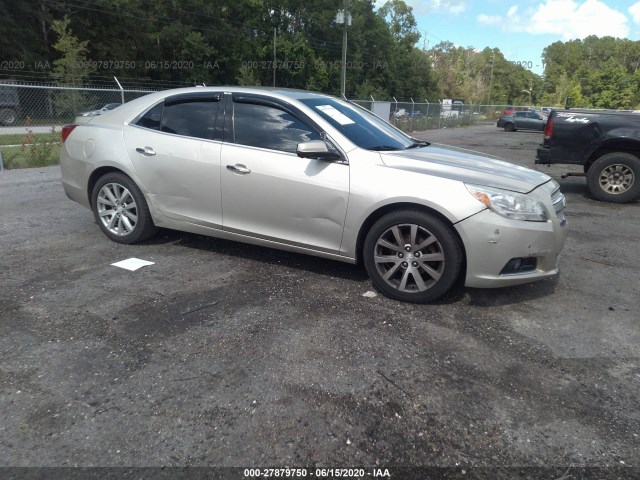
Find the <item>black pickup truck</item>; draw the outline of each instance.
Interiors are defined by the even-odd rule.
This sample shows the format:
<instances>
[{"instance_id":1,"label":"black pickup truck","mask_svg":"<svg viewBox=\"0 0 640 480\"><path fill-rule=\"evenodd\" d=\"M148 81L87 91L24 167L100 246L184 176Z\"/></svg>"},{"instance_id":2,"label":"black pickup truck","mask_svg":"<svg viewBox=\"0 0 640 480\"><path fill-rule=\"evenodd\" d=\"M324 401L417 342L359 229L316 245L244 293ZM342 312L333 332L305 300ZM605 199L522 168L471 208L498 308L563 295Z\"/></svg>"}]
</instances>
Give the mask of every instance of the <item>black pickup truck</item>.
<instances>
[{"instance_id":1,"label":"black pickup truck","mask_svg":"<svg viewBox=\"0 0 640 480\"><path fill-rule=\"evenodd\" d=\"M536 164L574 164L583 166L583 173L568 173L562 177L575 175L586 176L589 189L592 195L599 200L617 203L631 202L640 195L640 113L575 109L560 109L551 111L544 132L544 140L537 150Z\"/></svg>"}]
</instances>

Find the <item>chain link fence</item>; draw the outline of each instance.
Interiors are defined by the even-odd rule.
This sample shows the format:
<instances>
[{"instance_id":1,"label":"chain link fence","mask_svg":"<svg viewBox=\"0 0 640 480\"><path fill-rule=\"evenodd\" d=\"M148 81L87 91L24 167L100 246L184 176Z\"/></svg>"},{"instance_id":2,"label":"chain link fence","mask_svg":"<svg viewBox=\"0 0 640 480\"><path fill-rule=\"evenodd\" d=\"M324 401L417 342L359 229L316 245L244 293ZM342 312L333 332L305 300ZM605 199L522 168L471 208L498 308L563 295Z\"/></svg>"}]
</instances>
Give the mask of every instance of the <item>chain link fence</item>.
<instances>
[{"instance_id":1,"label":"chain link fence","mask_svg":"<svg viewBox=\"0 0 640 480\"><path fill-rule=\"evenodd\" d=\"M104 109L109 109L155 91L150 89L128 89L88 87L84 88L70 87L26 85L8 82L0 82L0 169L9 168L34 167L57 164L60 150L60 133L63 126L91 116L100 113Z\"/></svg>"},{"instance_id":2,"label":"chain link fence","mask_svg":"<svg viewBox=\"0 0 640 480\"><path fill-rule=\"evenodd\" d=\"M44 86L28 85L7 81L0 81L0 168L36 167L58 163L61 127L71 123L80 123L94 115L157 90L149 89ZM494 121L502 115L505 105L480 105L450 104L422 102L381 101L356 99L351 101L369 110L407 133L432 129L471 125L485 121ZM516 107L523 110L529 107Z\"/></svg>"},{"instance_id":3,"label":"chain link fence","mask_svg":"<svg viewBox=\"0 0 640 480\"><path fill-rule=\"evenodd\" d=\"M3 134L18 132L25 127L46 125L51 126L65 125L74 121L75 117L83 113L97 111L106 105L121 104L152 92L155 90L134 89L100 88L91 87L83 88L25 85L6 83L0 83L0 126Z\"/></svg>"},{"instance_id":4,"label":"chain link fence","mask_svg":"<svg viewBox=\"0 0 640 480\"><path fill-rule=\"evenodd\" d=\"M408 133L433 129L473 125L479 122L495 122L503 113L507 105L488 105L444 104L440 102L427 102L422 103L414 102L363 100L356 99L351 101L371 111L394 125L398 128ZM518 106L517 110L527 110L534 107Z\"/></svg>"}]
</instances>

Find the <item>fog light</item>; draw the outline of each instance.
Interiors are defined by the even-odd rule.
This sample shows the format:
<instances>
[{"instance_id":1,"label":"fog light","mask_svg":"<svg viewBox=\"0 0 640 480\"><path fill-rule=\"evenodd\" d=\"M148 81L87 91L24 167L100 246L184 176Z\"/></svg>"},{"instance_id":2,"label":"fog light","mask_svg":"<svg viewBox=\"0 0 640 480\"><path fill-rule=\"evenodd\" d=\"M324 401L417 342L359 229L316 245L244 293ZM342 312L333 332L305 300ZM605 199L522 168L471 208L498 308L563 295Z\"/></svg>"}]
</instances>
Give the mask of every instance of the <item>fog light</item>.
<instances>
[{"instance_id":1,"label":"fog light","mask_svg":"<svg viewBox=\"0 0 640 480\"><path fill-rule=\"evenodd\" d=\"M507 275L524 273L532 271L536 269L537 265L537 257L518 257L510 260L504 267L500 273L500 275Z\"/></svg>"}]
</instances>

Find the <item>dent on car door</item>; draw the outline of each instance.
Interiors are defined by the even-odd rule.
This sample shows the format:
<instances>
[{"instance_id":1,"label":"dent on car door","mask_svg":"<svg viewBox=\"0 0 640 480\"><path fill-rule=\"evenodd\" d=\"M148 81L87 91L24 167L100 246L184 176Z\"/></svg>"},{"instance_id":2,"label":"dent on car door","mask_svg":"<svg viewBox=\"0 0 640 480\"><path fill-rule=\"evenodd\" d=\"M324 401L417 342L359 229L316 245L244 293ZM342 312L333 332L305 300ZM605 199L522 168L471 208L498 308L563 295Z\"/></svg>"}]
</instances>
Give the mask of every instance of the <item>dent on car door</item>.
<instances>
[{"instance_id":1,"label":"dent on car door","mask_svg":"<svg viewBox=\"0 0 640 480\"><path fill-rule=\"evenodd\" d=\"M227 115L230 138L225 138L221 153L222 165L221 172L223 216L223 228L231 232L269 240L331 252L338 252L340 248L349 193L349 167L347 163L301 158L295 154L297 143L320 139L318 130L302 121L290 112L269 105L246 102L231 102L229 108L233 108L233 115Z\"/></svg>"},{"instance_id":2,"label":"dent on car door","mask_svg":"<svg viewBox=\"0 0 640 480\"><path fill-rule=\"evenodd\" d=\"M129 155L143 188L154 207L170 218L221 229L222 217L220 190L220 162L221 142L216 137L216 126L219 97L215 96L190 95L171 98L147 111L135 124L126 127L124 134Z\"/></svg>"}]
</instances>

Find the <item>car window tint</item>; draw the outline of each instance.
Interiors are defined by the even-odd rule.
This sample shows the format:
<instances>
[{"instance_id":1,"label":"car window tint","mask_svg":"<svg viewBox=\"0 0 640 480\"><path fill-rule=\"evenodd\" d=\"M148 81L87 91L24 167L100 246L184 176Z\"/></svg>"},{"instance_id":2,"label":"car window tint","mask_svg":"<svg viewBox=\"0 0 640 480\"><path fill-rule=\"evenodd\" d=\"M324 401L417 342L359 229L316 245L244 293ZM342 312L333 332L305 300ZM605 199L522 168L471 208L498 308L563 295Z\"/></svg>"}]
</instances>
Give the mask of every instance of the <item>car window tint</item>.
<instances>
[{"instance_id":1,"label":"car window tint","mask_svg":"<svg viewBox=\"0 0 640 480\"><path fill-rule=\"evenodd\" d=\"M174 134L206 139L211 139L213 135L216 114L218 102L206 100L200 101L187 101L165 105L162 115L161 127L161 131Z\"/></svg>"},{"instance_id":2,"label":"car window tint","mask_svg":"<svg viewBox=\"0 0 640 480\"><path fill-rule=\"evenodd\" d=\"M320 134L291 114L279 109L264 105L234 102L233 127L234 136L233 142L239 144L286 152L296 153L298 143L320 139Z\"/></svg>"},{"instance_id":3,"label":"car window tint","mask_svg":"<svg viewBox=\"0 0 640 480\"><path fill-rule=\"evenodd\" d=\"M150 129L159 130L160 128L161 119L163 107L163 103L161 103L148 110L136 123L136 125Z\"/></svg>"}]
</instances>

